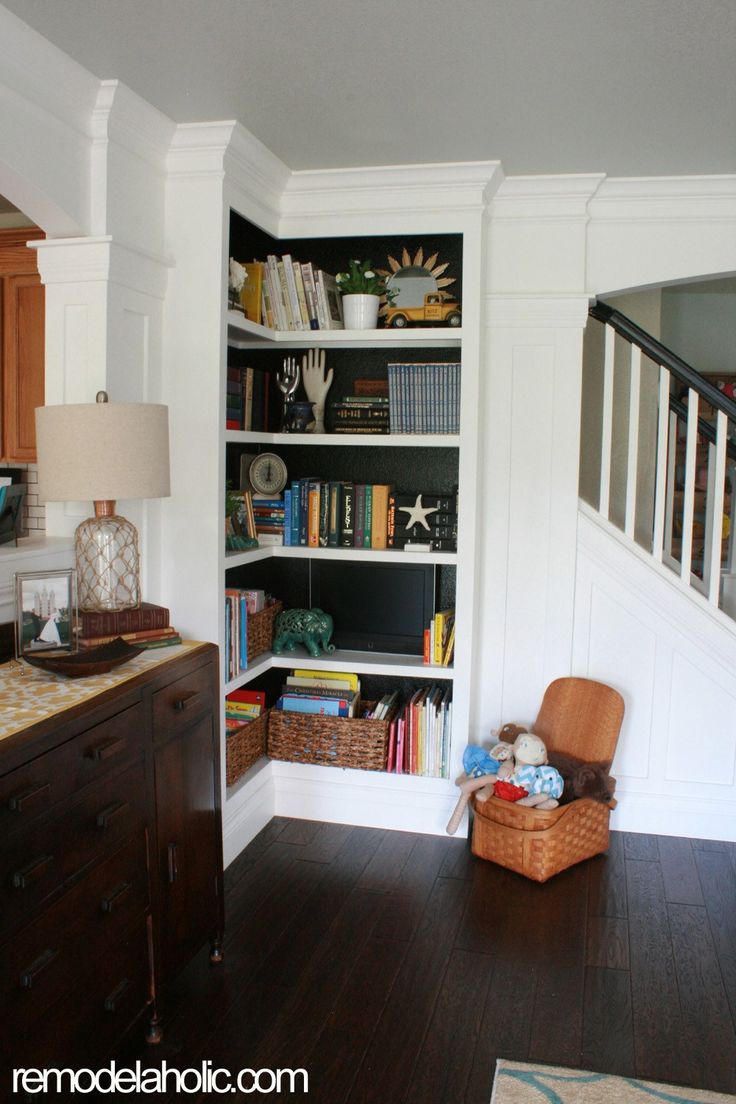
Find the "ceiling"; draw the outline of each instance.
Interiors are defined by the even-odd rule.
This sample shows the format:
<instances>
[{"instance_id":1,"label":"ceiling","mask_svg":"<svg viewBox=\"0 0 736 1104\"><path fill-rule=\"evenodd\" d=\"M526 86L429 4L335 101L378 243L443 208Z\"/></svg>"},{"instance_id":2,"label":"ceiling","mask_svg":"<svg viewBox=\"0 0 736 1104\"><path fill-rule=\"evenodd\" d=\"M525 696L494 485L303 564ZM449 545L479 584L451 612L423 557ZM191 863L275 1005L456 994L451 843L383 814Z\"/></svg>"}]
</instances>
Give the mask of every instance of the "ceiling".
<instances>
[{"instance_id":1,"label":"ceiling","mask_svg":"<svg viewBox=\"0 0 736 1104\"><path fill-rule=\"evenodd\" d=\"M4 5L100 78L118 78L178 122L237 118L293 169L460 160L501 160L506 173L605 172L614 176L736 172L736 2L732 0L419 0L258 0L4 0Z\"/></svg>"}]
</instances>

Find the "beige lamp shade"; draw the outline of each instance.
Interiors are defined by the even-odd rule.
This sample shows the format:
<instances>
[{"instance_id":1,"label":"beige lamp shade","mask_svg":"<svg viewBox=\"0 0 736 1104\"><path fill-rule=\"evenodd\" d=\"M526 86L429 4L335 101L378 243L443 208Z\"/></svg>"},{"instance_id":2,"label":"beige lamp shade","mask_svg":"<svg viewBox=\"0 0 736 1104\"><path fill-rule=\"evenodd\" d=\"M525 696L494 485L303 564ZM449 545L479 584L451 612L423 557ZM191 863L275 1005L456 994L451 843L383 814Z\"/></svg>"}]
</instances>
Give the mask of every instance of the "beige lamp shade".
<instances>
[{"instance_id":1,"label":"beige lamp shade","mask_svg":"<svg viewBox=\"0 0 736 1104\"><path fill-rule=\"evenodd\" d=\"M39 481L40 502L133 499L164 497L170 495L168 409L165 405L98 402L94 403L45 406L36 409L36 432Z\"/></svg>"}]
</instances>

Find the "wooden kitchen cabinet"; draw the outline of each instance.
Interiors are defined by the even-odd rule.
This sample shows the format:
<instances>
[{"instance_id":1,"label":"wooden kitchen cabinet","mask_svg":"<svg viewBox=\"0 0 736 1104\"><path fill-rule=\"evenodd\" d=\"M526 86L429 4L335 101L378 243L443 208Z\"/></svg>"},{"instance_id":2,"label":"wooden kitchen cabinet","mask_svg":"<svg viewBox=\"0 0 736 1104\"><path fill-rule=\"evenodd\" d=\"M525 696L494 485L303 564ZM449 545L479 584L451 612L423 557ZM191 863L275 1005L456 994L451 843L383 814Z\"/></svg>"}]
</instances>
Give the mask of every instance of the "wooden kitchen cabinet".
<instances>
[{"instance_id":1,"label":"wooden kitchen cabinet","mask_svg":"<svg viewBox=\"0 0 736 1104\"><path fill-rule=\"evenodd\" d=\"M34 408L44 404L45 386L45 290L38 274L36 252L26 246L26 242L44 237L43 231L31 228L0 230L0 382L1 386L0 457L2 461L27 463L36 461L35 424Z\"/></svg>"},{"instance_id":2,"label":"wooden kitchen cabinet","mask_svg":"<svg viewBox=\"0 0 736 1104\"><path fill-rule=\"evenodd\" d=\"M218 721L217 648L199 644L85 701L0 739L0 1017L6 1029L0 1034L1 1066L82 1065L104 1060L133 1029L156 1041L168 984L199 949L209 941L213 962L220 960L223 929L223 886Z\"/></svg>"}]
</instances>

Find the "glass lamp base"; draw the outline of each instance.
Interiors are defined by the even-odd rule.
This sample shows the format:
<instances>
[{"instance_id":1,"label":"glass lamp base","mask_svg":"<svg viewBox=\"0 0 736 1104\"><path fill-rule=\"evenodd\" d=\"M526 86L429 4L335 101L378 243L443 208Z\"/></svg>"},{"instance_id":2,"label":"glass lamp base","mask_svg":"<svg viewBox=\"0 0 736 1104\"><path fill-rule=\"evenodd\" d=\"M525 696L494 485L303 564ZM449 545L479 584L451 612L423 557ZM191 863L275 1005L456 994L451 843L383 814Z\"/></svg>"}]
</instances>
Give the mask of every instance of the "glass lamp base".
<instances>
[{"instance_id":1,"label":"glass lamp base","mask_svg":"<svg viewBox=\"0 0 736 1104\"><path fill-rule=\"evenodd\" d=\"M75 533L75 545L79 608L84 611L122 610L140 606L139 549L137 531L134 525L122 517L113 514L88 518L80 524Z\"/></svg>"}]
</instances>

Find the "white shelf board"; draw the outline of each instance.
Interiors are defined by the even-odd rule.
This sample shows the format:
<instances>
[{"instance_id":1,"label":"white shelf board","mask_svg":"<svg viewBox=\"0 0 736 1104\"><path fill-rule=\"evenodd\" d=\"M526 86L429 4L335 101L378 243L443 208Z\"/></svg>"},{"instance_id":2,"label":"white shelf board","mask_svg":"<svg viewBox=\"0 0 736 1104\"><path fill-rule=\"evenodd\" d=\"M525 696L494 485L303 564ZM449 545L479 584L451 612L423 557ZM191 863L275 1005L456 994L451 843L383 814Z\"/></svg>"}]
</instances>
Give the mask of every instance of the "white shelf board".
<instances>
[{"instance_id":1,"label":"white shelf board","mask_svg":"<svg viewBox=\"0 0 736 1104\"><path fill-rule=\"evenodd\" d=\"M399 549L389 549L385 550L343 547L333 548L279 545L281 546L269 546L238 553L232 552L225 554L224 570L249 564L268 558L344 560L369 562L412 563L428 563L448 565L458 564L458 552L426 551L406 551Z\"/></svg>"},{"instance_id":2,"label":"white shelf board","mask_svg":"<svg viewBox=\"0 0 736 1104\"><path fill-rule=\"evenodd\" d=\"M300 646L294 651L280 656L272 655L272 666L278 668L290 668L295 667L329 671L351 671L400 677L409 677L440 678L452 681L454 677L453 668L424 664L421 656L413 656L350 650L336 650L332 655L315 658L308 655L305 648Z\"/></svg>"},{"instance_id":3,"label":"white shelf board","mask_svg":"<svg viewBox=\"0 0 736 1104\"><path fill-rule=\"evenodd\" d=\"M276 331L249 321L239 312L227 311L228 342L232 347L247 348L262 347L270 344L288 348L303 348L325 346L347 348L385 346L420 348L441 347L459 347L462 342L462 327L451 327L394 329L293 331Z\"/></svg>"},{"instance_id":4,"label":"white shelf board","mask_svg":"<svg viewBox=\"0 0 736 1104\"><path fill-rule=\"evenodd\" d=\"M225 434L226 443L249 445L255 444L282 445L324 445L350 447L405 447L458 448L460 444L460 436L456 434L381 434L357 433L345 434L273 433L227 430Z\"/></svg>"},{"instance_id":5,"label":"white shelf board","mask_svg":"<svg viewBox=\"0 0 736 1104\"><path fill-rule=\"evenodd\" d=\"M251 681L272 668L274 658L270 652L266 652L254 658L249 664L247 670L225 684L225 695L247 684Z\"/></svg>"}]
</instances>

